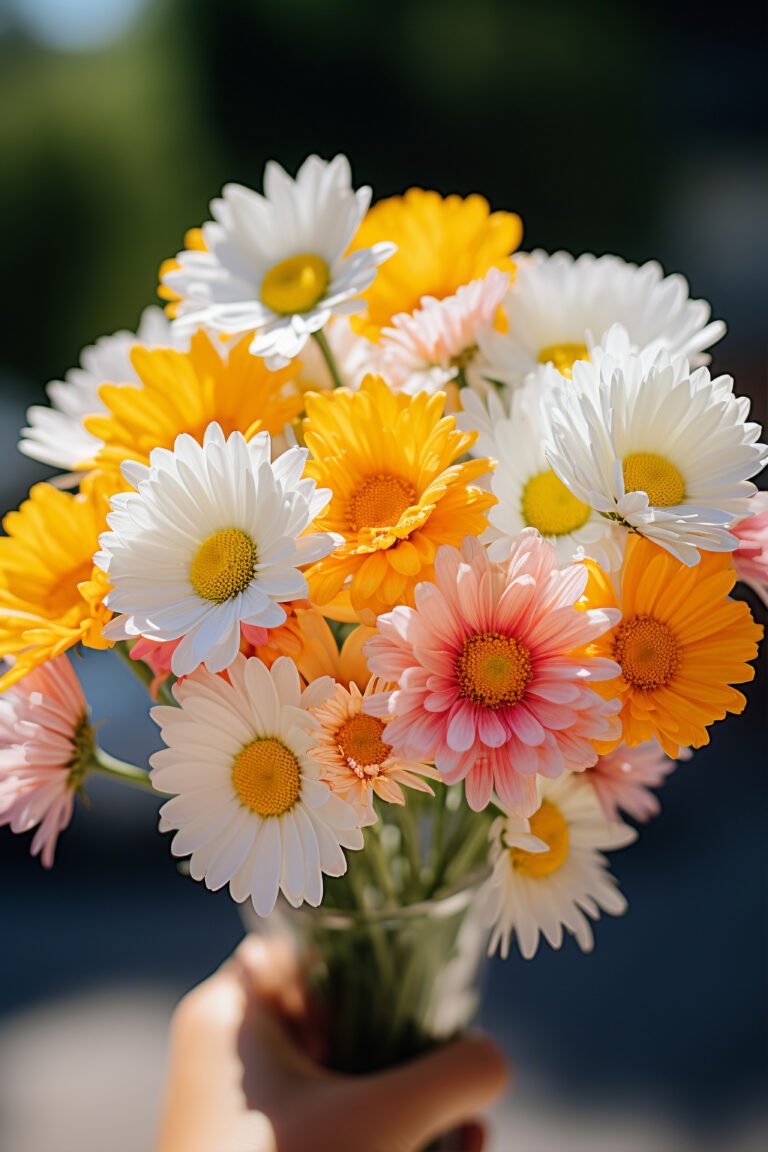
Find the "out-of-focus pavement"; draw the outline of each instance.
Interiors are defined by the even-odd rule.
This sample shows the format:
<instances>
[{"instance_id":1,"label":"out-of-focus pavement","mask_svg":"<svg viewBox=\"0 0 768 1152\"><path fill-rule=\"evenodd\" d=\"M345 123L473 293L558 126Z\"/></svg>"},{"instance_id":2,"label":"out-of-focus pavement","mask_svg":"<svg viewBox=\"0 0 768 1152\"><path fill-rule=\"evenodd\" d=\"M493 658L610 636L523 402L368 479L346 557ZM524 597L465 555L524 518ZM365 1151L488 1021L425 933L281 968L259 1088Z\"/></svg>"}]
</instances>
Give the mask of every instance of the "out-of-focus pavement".
<instances>
[{"instance_id":1,"label":"out-of-focus pavement","mask_svg":"<svg viewBox=\"0 0 768 1152\"><path fill-rule=\"evenodd\" d=\"M121 983L42 1004L10 1018L0 1029L0 1101L4 1152L142 1152L151 1148L163 1077L167 1023L175 998L168 985ZM768 1118L757 1112L745 1116L726 1135L709 1142L700 1133L691 1133L673 1116L649 1107L644 1110L607 1103L601 1106L561 1100L522 1067L516 1073L514 1090L490 1116L487 1152L694 1152L717 1147L729 1152L765 1152Z\"/></svg>"}]
</instances>

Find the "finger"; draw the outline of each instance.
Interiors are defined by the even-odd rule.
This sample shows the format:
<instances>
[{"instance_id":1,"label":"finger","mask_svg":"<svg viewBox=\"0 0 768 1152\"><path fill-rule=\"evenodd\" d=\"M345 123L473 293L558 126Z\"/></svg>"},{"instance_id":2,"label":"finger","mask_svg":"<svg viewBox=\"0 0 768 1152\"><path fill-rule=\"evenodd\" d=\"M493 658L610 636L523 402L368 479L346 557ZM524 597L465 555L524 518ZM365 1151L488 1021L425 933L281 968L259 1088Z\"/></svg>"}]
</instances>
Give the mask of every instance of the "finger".
<instances>
[{"instance_id":1,"label":"finger","mask_svg":"<svg viewBox=\"0 0 768 1152\"><path fill-rule=\"evenodd\" d=\"M275 1009L281 1016L293 1019L303 1017L307 1011L306 992L293 949L289 941L282 938L265 939L255 935L250 935L244 939L231 958L230 963L239 976L249 998L258 1000L262 1005Z\"/></svg>"},{"instance_id":2,"label":"finger","mask_svg":"<svg viewBox=\"0 0 768 1152\"><path fill-rule=\"evenodd\" d=\"M358 1095L356 1102L367 1110L372 1120L372 1131L378 1132L382 1147L418 1147L444 1132L449 1131L484 1109L503 1092L508 1080L508 1068L500 1049L489 1039L479 1035L469 1035L399 1067L348 1085L348 1092Z\"/></svg>"},{"instance_id":3,"label":"finger","mask_svg":"<svg viewBox=\"0 0 768 1152\"><path fill-rule=\"evenodd\" d=\"M459 1133L459 1146L462 1152L482 1152L485 1144L485 1126L478 1121L473 1121L463 1125Z\"/></svg>"},{"instance_id":4,"label":"finger","mask_svg":"<svg viewBox=\"0 0 768 1152\"><path fill-rule=\"evenodd\" d=\"M290 941L282 938L266 939L254 935L245 938L231 959L245 987L248 1012L252 1018L262 1014L278 1020L309 1062L320 1064L324 1058L326 1046L317 1012L307 993L306 986Z\"/></svg>"}]
</instances>

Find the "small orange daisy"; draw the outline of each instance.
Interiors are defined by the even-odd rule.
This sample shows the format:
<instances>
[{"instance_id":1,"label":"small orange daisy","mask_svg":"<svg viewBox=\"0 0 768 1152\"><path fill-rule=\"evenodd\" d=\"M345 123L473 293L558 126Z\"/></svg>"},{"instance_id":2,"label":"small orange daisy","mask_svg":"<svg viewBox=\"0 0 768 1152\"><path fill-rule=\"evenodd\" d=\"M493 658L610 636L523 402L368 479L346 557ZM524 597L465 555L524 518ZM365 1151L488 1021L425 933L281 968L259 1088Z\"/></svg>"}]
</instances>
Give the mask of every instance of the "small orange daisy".
<instances>
[{"instance_id":1,"label":"small orange daisy","mask_svg":"<svg viewBox=\"0 0 768 1152\"><path fill-rule=\"evenodd\" d=\"M332 789L372 818L372 803L374 794L387 803L405 804L402 788L407 787L433 795L433 791L424 778L440 780L440 773L432 765L395 755L392 746L386 742L386 721L363 712L364 700L386 687L375 677L370 679L363 693L353 681L348 689L338 683L333 695L313 712L321 724L320 741L311 754L326 768L323 777Z\"/></svg>"}]
</instances>

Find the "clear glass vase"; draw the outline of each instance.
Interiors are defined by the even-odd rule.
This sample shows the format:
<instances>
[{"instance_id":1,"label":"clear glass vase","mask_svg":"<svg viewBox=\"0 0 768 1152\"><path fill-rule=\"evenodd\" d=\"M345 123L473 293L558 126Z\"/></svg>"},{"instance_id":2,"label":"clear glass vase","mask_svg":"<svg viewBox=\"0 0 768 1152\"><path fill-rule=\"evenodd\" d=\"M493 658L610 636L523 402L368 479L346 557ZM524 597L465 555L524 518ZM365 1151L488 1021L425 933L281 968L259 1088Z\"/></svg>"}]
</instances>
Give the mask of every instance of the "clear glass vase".
<instances>
[{"instance_id":1,"label":"clear glass vase","mask_svg":"<svg viewBox=\"0 0 768 1152\"><path fill-rule=\"evenodd\" d=\"M372 1072L405 1061L456 1035L470 1025L478 1009L489 934L479 893L488 871L477 870L452 891L424 901L393 908L366 911L304 906L296 909L282 901L266 923L244 909L245 926L251 931L282 934L292 937L310 989L325 1026L328 1067L348 1073Z\"/></svg>"}]
</instances>

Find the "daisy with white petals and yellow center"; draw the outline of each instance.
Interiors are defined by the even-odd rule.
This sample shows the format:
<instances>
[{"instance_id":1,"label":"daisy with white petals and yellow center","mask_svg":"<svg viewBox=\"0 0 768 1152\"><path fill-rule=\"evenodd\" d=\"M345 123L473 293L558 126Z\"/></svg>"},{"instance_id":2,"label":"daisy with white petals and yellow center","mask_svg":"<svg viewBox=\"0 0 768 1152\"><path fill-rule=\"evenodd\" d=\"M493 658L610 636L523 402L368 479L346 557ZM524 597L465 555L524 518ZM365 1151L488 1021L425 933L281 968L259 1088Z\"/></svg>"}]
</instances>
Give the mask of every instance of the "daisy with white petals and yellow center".
<instances>
[{"instance_id":1,"label":"daisy with white petals and yellow center","mask_svg":"<svg viewBox=\"0 0 768 1152\"><path fill-rule=\"evenodd\" d=\"M248 442L236 431L226 440L218 424L211 424L201 446L189 435L178 436L173 452L158 448L151 453L149 467L133 462L124 464L123 475L138 491L114 496L108 521L111 531L102 535L95 562L108 573L112 589L108 607L121 614L104 632L112 639L147 638L161 641L182 640L172 655L174 675L187 675L203 662L214 672L227 668L240 650L241 623L267 628L282 626L287 616L281 603L307 597L307 582L300 568L327 555L335 544L330 534L305 532L330 499L330 491L316 488L313 481L301 478L308 452L292 447L271 464L269 435L261 432Z\"/></svg>"},{"instance_id":2,"label":"daisy with white petals and yellow center","mask_svg":"<svg viewBox=\"0 0 768 1152\"><path fill-rule=\"evenodd\" d=\"M550 429L548 412L551 393L539 380L532 378L510 395L508 407L494 391L483 398L466 389L462 394L463 411L457 418L457 425L465 431L477 431L479 435L471 453L496 459L496 467L491 477L490 488L498 503L488 512L489 527L483 539L493 560L504 560L516 536L525 528L534 528L554 546L561 565L588 556L609 569L620 565L621 559L617 528L569 490L549 465L545 456L544 443Z\"/></svg>"},{"instance_id":3,"label":"daisy with white petals and yellow center","mask_svg":"<svg viewBox=\"0 0 768 1152\"><path fill-rule=\"evenodd\" d=\"M372 198L370 188L352 189L349 162L341 154L329 163L310 155L293 179L274 161L266 165L263 196L240 185L229 184L210 206L214 220L202 226L204 250L184 250L163 272L163 285L174 294L174 327L185 334L202 326L230 337L252 331L251 352L266 358L269 367L282 367L300 353L310 335L322 329L331 316L359 311L365 305L359 298L375 279L377 266L395 251L394 244L383 242L346 254Z\"/></svg>"},{"instance_id":4,"label":"daisy with white petals and yellow center","mask_svg":"<svg viewBox=\"0 0 768 1152\"><path fill-rule=\"evenodd\" d=\"M504 306L507 320L505 332L486 330L479 341L481 358L478 368L486 378L513 387L522 383L527 375L548 364L564 377L570 379L575 362L589 359L591 349L601 341L614 322L625 326L634 350L649 349L687 356L695 366L710 361L703 351L722 337L726 326L720 321L709 322L710 308L705 301L689 299L688 282L680 275L665 276L659 264L652 261L640 267L610 255L598 257L586 253L575 259L565 251L548 254L539 250L516 257L517 272Z\"/></svg>"},{"instance_id":5,"label":"daisy with white petals and yellow center","mask_svg":"<svg viewBox=\"0 0 768 1152\"><path fill-rule=\"evenodd\" d=\"M489 953L498 950L506 959L513 935L524 958L534 957L542 934L553 948L561 947L564 937L563 929L575 937L583 952L592 950L594 939L588 916L597 921L602 910L611 915L622 915L627 905L612 875L608 872L602 851L621 848L636 840L636 832L624 824L606 820L594 790L584 778L569 773L556 780L540 779L540 805L528 820L512 816L497 818L491 830L493 872L487 887L489 915L494 923Z\"/></svg>"},{"instance_id":6,"label":"daisy with white petals and yellow center","mask_svg":"<svg viewBox=\"0 0 768 1152\"><path fill-rule=\"evenodd\" d=\"M273 910L279 890L291 904L320 905L323 893L323 875L340 876L347 870L343 848L356 850L364 847L357 810L321 781L322 768L312 753L320 724L312 712L333 690L333 680L322 676L303 691L295 663L282 656L269 669L258 659L238 656L228 669L228 680L201 668L172 689L179 707L158 707L151 710L167 747L151 756L152 782L157 791L174 796L161 808L160 831L176 831L171 848L175 856L190 856L190 874L215 891L228 884L232 897L240 903L250 898L257 913L265 917Z\"/></svg>"},{"instance_id":7,"label":"daisy with white petals and yellow center","mask_svg":"<svg viewBox=\"0 0 768 1152\"><path fill-rule=\"evenodd\" d=\"M732 377L711 378L707 368L691 370L684 358L670 359L665 353L638 355L631 352L627 333L616 325L592 361L575 363L572 381L556 387L545 457L569 492L602 516L661 545L685 564L696 564L700 551L733 551L739 542L728 530L734 520L748 513L755 486L748 480L762 469L768 454L768 447L758 442L761 426L748 422L749 399L734 397Z\"/></svg>"}]
</instances>

